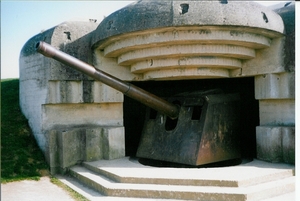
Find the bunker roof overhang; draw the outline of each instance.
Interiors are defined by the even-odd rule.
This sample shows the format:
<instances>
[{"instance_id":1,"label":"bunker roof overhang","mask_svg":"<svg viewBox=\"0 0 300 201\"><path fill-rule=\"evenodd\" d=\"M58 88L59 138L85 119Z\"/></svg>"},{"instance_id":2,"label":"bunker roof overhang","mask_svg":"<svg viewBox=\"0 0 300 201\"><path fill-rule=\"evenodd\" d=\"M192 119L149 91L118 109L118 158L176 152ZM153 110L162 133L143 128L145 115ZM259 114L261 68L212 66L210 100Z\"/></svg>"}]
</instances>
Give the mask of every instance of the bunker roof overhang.
<instances>
[{"instance_id":1,"label":"bunker roof overhang","mask_svg":"<svg viewBox=\"0 0 300 201\"><path fill-rule=\"evenodd\" d=\"M255 58L255 50L269 47L273 39L282 36L284 32L284 25L280 16L270 9L252 1L217 1L213 0L209 1L180 1L140 0L129 5L115 12L107 17L102 21L94 32L92 40L92 49L104 50L104 56L118 58L118 64L122 66L131 66L131 73L144 73L144 79L160 79L156 72L154 76L155 69L160 69L160 74L164 77L170 73L169 77L179 77L173 70L177 68L188 67L184 69L189 71L183 77L197 74L204 74L210 77L207 70L214 66L215 74L211 77L228 77L228 69L233 70L241 67L241 61L247 59ZM166 63L165 58L169 59Z\"/></svg>"}]
</instances>

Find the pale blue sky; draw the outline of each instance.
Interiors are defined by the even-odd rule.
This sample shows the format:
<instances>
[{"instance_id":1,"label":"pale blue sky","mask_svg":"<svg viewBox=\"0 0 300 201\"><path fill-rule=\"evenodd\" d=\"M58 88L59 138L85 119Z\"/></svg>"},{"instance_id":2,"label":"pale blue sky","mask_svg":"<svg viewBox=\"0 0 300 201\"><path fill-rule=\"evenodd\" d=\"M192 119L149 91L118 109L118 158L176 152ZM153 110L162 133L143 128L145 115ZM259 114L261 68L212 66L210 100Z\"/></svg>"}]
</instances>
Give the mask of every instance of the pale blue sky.
<instances>
[{"instance_id":1,"label":"pale blue sky","mask_svg":"<svg viewBox=\"0 0 300 201\"><path fill-rule=\"evenodd\" d=\"M26 41L43 30L46 30L59 24L65 21L74 20L80 20L97 19L99 23L103 18L103 16L107 16L113 12L133 2L134 1L102 1L104 0L96 1L14 1L2 0L1 3L1 78L19 78L19 55L22 48ZM280 1L272 1L266 2L260 1L261 4L270 5L280 3Z\"/></svg>"},{"instance_id":2,"label":"pale blue sky","mask_svg":"<svg viewBox=\"0 0 300 201\"><path fill-rule=\"evenodd\" d=\"M1 78L15 78L19 77L19 54L24 44L33 36L41 32L41 30L46 30L63 22L71 20L80 20L97 19L98 22L102 20L104 16L107 16L117 10L135 1L1 1Z\"/></svg>"}]
</instances>

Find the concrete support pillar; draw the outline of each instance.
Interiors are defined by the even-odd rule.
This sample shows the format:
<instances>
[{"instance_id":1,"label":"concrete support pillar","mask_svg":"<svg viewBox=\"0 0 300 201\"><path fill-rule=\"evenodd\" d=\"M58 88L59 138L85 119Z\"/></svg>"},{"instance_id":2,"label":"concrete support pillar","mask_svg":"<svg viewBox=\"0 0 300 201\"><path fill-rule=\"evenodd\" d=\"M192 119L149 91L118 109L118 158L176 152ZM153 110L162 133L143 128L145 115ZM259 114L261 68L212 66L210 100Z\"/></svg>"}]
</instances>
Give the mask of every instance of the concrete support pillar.
<instances>
[{"instance_id":1,"label":"concrete support pillar","mask_svg":"<svg viewBox=\"0 0 300 201\"><path fill-rule=\"evenodd\" d=\"M121 158L125 156L125 140L124 127L88 127L74 128L66 130L50 130L47 135L47 141L49 148L48 147L49 154L47 154L47 160L50 165L50 170L52 174L61 173L65 173L68 167L69 167L82 162L83 161L92 161L104 159L114 159Z\"/></svg>"},{"instance_id":2,"label":"concrete support pillar","mask_svg":"<svg viewBox=\"0 0 300 201\"><path fill-rule=\"evenodd\" d=\"M86 143L85 152L84 150L85 155L84 160L87 161L92 161L104 159L108 159L109 160L124 157L125 155L125 142L124 127L104 127L100 129L96 128L86 129Z\"/></svg>"},{"instance_id":3,"label":"concrete support pillar","mask_svg":"<svg viewBox=\"0 0 300 201\"><path fill-rule=\"evenodd\" d=\"M59 173L65 173L67 168L83 161L91 161L103 159L113 159L120 158L125 156L125 133L123 125L123 101L124 97L122 93L100 82L91 80L82 81L70 80L49 80L48 87L47 103L41 105L42 113L42 128L45 133L47 143L46 152L46 156L52 174ZM85 90L89 92L87 96Z\"/></svg>"},{"instance_id":4,"label":"concrete support pillar","mask_svg":"<svg viewBox=\"0 0 300 201\"><path fill-rule=\"evenodd\" d=\"M273 162L278 162L295 163L295 73L285 72L287 73L259 75L255 77L255 98L259 100L259 109L260 125L256 129L257 154L257 158L263 160Z\"/></svg>"}]
</instances>

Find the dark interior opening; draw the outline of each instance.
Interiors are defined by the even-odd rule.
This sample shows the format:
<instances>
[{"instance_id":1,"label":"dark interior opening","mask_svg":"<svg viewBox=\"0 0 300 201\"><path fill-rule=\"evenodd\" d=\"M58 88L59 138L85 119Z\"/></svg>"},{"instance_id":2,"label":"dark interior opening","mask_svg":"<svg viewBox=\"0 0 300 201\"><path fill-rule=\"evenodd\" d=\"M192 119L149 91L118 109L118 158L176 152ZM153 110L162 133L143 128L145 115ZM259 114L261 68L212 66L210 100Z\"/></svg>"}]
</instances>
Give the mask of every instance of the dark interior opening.
<instances>
[{"instance_id":1,"label":"dark interior opening","mask_svg":"<svg viewBox=\"0 0 300 201\"><path fill-rule=\"evenodd\" d=\"M169 117L167 117L165 125L165 130L167 131L171 131L175 129L177 125L178 119L179 118L173 119L172 119Z\"/></svg>"},{"instance_id":2,"label":"dark interior opening","mask_svg":"<svg viewBox=\"0 0 300 201\"><path fill-rule=\"evenodd\" d=\"M241 139L242 157L245 159L252 159L256 157L256 128L259 124L259 107L258 102L255 98L254 89L254 77L250 77L246 78L215 79L188 80L172 81L155 81L131 82L131 83L144 89L160 97L170 97L180 93L201 90L206 90L220 88L226 93L239 93L241 98L241 126ZM146 106L126 96L124 98L124 115L125 137L125 146L126 156L135 156L141 135L146 115ZM201 114L201 107L195 107L193 110L192 120L197 120ZM150 118L154 118L158 114L153 110L150 114Z\"/></svg>"},{"instance_id":3,"label":"dark interior opening","mask_svg":"<svg viewBox=\"0 0 300 201\"><path fill-rule=\"evenodd\" d=\"M155 110L151 108L150 109L149 119L156 119L158 112Z\"/></svg>"},{"instance_id":4,"label":"dark interior opening","mask_svg":"<svg viewBox=\"0 0 300 201\"><path fill-rule=\"evenodd\" d=\"M195 106L193 107L193 111L192 115L191 120L200 120L202 110L202 106Z\"/></svg>"}]
</instances>

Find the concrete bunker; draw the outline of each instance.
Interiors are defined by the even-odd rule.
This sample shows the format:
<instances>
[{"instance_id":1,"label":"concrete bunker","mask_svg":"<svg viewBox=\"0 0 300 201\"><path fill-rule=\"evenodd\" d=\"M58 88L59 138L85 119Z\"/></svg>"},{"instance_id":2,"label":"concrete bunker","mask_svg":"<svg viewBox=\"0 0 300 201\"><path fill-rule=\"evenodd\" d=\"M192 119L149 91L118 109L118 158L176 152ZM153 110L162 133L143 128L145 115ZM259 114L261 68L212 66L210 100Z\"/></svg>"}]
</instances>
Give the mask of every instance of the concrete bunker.
<instances>
[{"instance_id":1,"label":"concrete bunker","mask_svg":"<svg viewBox=\"0 0 300 201\"><path fill-rule=\"evenodd\" d=\"M295 136L294 99L294 75L295 67L293 51L294 24L289 24L294 15L294 6L290 5L274 12L253 2L218 1L138 1L106 17L99 25L92 22L70 22L64 23L35 36L24 45L20 58L20 95L22 111L28 119L39 145L44 152L53 172L63 172L72 165L85 161L120 158L134 153L136 147L124 142L137 135L128 135L131 131L125 132L130 117L126 117L129 103L120 93L55 61L43 58L34 51L36 42L41 40L49 43L57 48L123 80L129 81L146 88L170 91L175 84L183 88L190 85L207 87L212 85L230 90L235 87L245 96L249 103L244 102L245 106L256 107L254 111L250 109L244 111L246 137L255 148L245 149L243 155L247 157L255 157L266 161L294 163L295 159L294 140ZM246 113L251 113L254 122L248 122ZM161 84L170 85L164 88L152 86ZM217 16L211 16L212 12L221 13ZM38 96L32 104L33 95ZM249 89L249 93L245 93L244 89ZM252 90L248 88L252 84Z\"/></svg>"}]
</instances>

